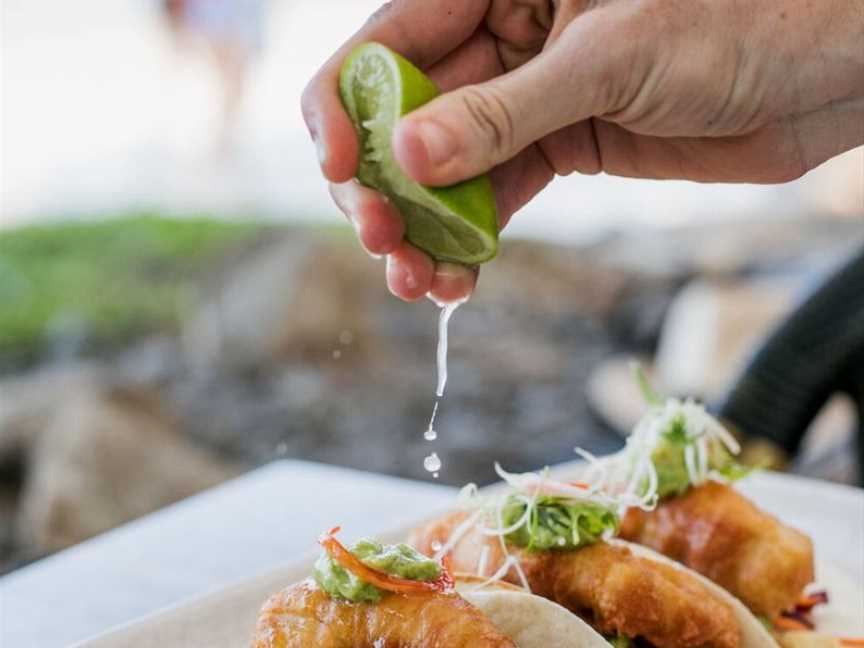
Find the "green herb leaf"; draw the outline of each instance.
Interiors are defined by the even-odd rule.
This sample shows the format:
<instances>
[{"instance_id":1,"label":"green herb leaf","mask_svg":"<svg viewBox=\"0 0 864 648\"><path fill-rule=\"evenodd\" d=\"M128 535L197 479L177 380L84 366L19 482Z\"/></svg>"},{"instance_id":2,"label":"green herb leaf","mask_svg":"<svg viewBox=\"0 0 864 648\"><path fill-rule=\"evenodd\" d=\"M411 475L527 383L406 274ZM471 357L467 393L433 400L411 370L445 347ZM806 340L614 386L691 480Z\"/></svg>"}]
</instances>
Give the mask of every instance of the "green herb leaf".
<instances>
[{"instance_id":1,"label":"green herb leaf","mask_svg":"<svg viewBox=\"0 0 864 648\"><path fill-rule=\"evenodd\" d=\"M647 404L654 406L662 406L664 399L652 386L640 364L634 361L631 365L633 371L643 397Z\"/></svg>"}]
</instances>

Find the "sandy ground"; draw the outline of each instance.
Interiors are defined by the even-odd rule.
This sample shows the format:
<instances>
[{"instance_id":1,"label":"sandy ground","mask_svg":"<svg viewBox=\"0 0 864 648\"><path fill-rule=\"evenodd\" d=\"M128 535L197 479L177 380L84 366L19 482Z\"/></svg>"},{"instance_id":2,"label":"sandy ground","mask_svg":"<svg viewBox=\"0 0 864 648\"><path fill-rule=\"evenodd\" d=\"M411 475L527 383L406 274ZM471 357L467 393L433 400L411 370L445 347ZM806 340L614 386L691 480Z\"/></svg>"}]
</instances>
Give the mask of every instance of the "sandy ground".
<instances>
[{"instance_id":1,"label":"sandy ground","mask_svg":"<svg viewBox=\"0 0 864 648\"><path fill-rule=\"evenodd\" d=\"M317 171L315 156L300 118L299 97L304 83L324 59L379 3L368 0L271 0L265 47L256 64L232 156L220 157L213 153L218 109L214 72L200 59L179 59L163 26L156 0L3 0L2 9L2 225L7 226L35 220L151 207L181 213L205 210L224 214L255 213L275 218L340 222ZM689 220L785 216L791 212L860 210L862 197L847 188L864 177L864 155L860 150L796 183L777 188L621 180L607 177L574 177L559 180L514 221L511 232L524 236L563 239L592 237L612 229L652 224L669 225Z\"/></svg>"}]
</instances>

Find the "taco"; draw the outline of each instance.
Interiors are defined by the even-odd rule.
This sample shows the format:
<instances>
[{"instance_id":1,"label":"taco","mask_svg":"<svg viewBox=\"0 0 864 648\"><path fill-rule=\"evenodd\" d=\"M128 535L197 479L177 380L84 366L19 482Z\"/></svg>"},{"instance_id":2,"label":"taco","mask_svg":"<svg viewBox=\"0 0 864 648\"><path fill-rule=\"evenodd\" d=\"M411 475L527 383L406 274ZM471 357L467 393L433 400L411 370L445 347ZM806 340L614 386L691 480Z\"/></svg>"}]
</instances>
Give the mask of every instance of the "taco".
<instances>
[{"instance_id":1,"label":"taco","mask_svg":"<svg viewBox=\"0 0 864 648\"><path fill-rule=\"evenodd\" d=\"M703 577L647 549L613 539L620 524L619 512L628 506L645 504L633 495L610 495L592 481L564 483L553 481L547 473L510 474L496 465L499 475L511 486L503 495L483 497L471 486L462 491L462 509L416 529L410 543L424 554L450 560L455 569L473 574L491 584L504 581L551 600L580 617L608 642L618 646L651 646L655 648L777 648L773 639L745 607Z\"/></svg>"},{"instance_id":2,"label":"taco","mask_svg":"<svg viewBox=\"0 0 864 648\"><path fill-rule=\"evenodd\" d=\"M623 517L618 535L623 539L646 546L707 577L743 603L778 639L792 641L786 634L794 631L794 640L800 643L802 634L816 630L812 611L829 600L826 592L812 589L815 573L813 544L809 537L763 511L735 489L732 484L752 471L736 461L741 448L733 435L698 402L660 397L640 373L638 377L650 409L635 427L623 451L602 461L606 487L615 492L633 495L650 504L641 508L631 507Z\"/></svg>"},{"instance_id":3,"label":"taco","mask_svg":"<svg viewBox=\"0 0 864 648\"><path fill-rule=\"evenodd\" d=\"M472 577L452 577L446 566L423 556L406 545L385 545L369 540L361 540L349 550L336 539L334 530L320 538L324 550L315 564L313 577L290 586L270 597L260 612L252 644L254 648L489 648L607 648L606 642L583 621L562 607L519 589L503 586L478 588Z\"/></svg>"}]
</instances>

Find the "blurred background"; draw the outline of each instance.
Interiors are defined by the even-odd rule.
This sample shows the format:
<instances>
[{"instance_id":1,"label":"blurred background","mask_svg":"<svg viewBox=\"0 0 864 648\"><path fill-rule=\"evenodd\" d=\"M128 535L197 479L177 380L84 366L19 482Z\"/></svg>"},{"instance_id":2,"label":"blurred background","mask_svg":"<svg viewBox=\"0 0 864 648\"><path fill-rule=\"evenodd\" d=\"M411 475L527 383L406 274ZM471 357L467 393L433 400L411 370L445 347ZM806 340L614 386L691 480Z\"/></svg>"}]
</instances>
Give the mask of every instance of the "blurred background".
<instances>
[{"instance_id":1,"label":"blurred background","mask_svg":"<svg viewBox=\"0 0 864 648\"><path fill-rule=\"evenodd\" d=\"M499 258L484 268L476 296L450 322L450 381L438 415L436 445L423 440L434 397L437 310L431 303L405 304L388 295L381 262L366 257L329 198L299 112L300 91L322 61L378 7L370 0L79 0L3 0L2 5L2 152L0 172L0 572L7 571L282 456L306 459L428 480L421 459L434 448L442 459L441 483L490 482L493 459L516 471L572 459L576 444L599 454L616 450L642 408L629 375L628 360L636 356L668 393L695 395L719 407L757 349L808 294L864 244L864 151L858 149L787 185L762 187L623 180L604 176L561 178L512 221ZM852 447L857 414L851 397L827 395L796 456L783 456L768 444L749 447L802 474L852 483L858 479Z\"/></svg>"}]
</instances>

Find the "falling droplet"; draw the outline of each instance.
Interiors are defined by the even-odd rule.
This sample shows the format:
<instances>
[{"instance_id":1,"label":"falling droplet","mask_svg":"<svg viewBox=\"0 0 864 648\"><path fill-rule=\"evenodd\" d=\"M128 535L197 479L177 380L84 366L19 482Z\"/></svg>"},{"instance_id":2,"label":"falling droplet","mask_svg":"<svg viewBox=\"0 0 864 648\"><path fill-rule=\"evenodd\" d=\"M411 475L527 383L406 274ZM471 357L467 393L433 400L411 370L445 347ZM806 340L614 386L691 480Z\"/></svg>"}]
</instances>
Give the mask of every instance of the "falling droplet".
<instances>
[{"instance_id":1,"label":"falling droplet","mask_svg":"<svg viewBox=\"0 0 864 648\"><path fill-rule=\"evenodd\" d=\"M346 329L340 332L338 337L340 344L345 345L349 345L353 342L354 336L352 330Z\"/></svg>"},{"instance_id":2,"label":"falling droplet","mask_svg":"<svg viewBox=\"0 0 864 648\"><path fill-rule=\"evenodd\" d=\"M439 400L436 400L433 409L431 417L427 428L423 435L427 441L433 441L437 439L437 432L434 428L434 424L438 409L439 404Z\"/></svg>"},{"instance_id":3,"label":"falling droplet","mask_svg":"<svg viewBox=\"0 0 864 648\"><path fill-rule=\"evenodd\" d=\"M279 455L283 455L287 453L288 448L287 443L283 442L280 442L276 447L276 453Z\"/></svg>"},{"instance_id":4,"label":"falling droplet","mask_svg":"<svg viewBox=\"0 0 864 648\"><path fill-rule=\"evenodd\" d=\"M431 473L435 473L441 469L442 463L436 452L432 452L429 456L425 457L423 464L425 469L426 470Z\"/></svg>"},{"instance_id":5,"label":"falling droplet","mask_svg":"<svg viewBox=\"0 0 864 648\"><path fill-rule=\"evenodd\" d=\"M334 359L338 359L340 358L342 353L341 350L337 349L332 351L332 356Z\"/></svg>"},{"instance_id":6,"label":"falling droplet","mask_svg":"<svg viewBox=\"0 0 864 648\"><path fill-rule=\"evenodd\" d=\"M439 404L439 400L436 399L433 408L432 414L427 428L423 435L427 441L433 441L437 439L437 432L434 428L434 424L438 409Z\"/></svg>"},{"instance_id":7,"label":"falling droplet","mask_svg":"<svg viewBox=\"0 0 864 648\"><path fill-rule=\"evenodd\" d=\"M434 472L432 476L433 476L433 478L437 479L439 478L439 474L438 472Z\"/></svg>"},{"instance_id":8,"label":"falling droplet","mask_svg":"<svg viewBox=\"0 0 864 648\"><path fill-rule=\"evenodd\" d=\"M432 550L436 552L440 550L443 546L440 542L436 540L431 543L431 546Z\"/></svg>"}]
</instances>

